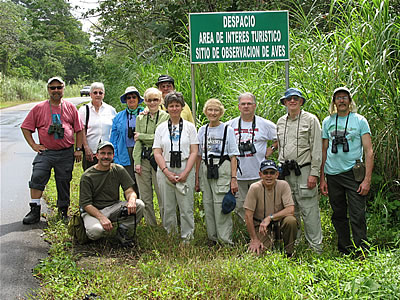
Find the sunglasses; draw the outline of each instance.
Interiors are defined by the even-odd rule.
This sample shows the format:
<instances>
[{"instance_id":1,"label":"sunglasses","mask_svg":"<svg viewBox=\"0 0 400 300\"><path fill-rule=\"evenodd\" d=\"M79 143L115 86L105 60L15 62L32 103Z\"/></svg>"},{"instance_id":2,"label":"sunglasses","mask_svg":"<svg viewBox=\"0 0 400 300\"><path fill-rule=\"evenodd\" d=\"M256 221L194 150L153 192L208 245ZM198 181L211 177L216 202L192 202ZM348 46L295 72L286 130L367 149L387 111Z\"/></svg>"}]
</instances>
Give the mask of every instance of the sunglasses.
<instances>
[{"instance_id":1,"label":"sunglasses","mask_svg":"<svg viewBox=\"0 0 400 300\"><path fill-rule=\"evenodd\" d=\"M65 87L63 86L49 86L49 89L52 90L57 90L55 89L60 90L61 90Z\"/></svg>"},{"instance_id":2,"label":"sunglasses","mask_svg":"<svg viewBox=\"0 0 400 300\"><path fill-rule=\"evenodd\" d=\"M95 95L100 94L98 95L103 95L103 91L94 91L93 94Z\"/></svg>"},{"instance_id":3,"label":"sunglasses","mask_svg":"<svg viewBox=\"0 0 400 300\"><path fill-rule=\"evenodd\" d=\"M262 175L275 175L276 173L276 171L274 170L265 170L261 172L264 174Z\"/></svg>"},{"instance_id":4,"label":"sunglasses","mask_svg":"<svg viewBox=\"0 0 400 300\"><path fill-rule=\"evenodd\" d=\"M133 99L138 99L137 95L129 96L130 95L126 96L127 101L128 100Z\"/></svg>"},{"instance_id":5,"label":"sunglasses","mask_svg":"<svg viewBox=\"0 0 400 300\"><path fill-rule=\"evenodd\" d=\"M156 102L160 101L161 100L156 98L154 99L150 99L144 100L149 103Z\"/></svg>"},{"instance_id":6,"label":"sunglasses","mask_svg":"<svg viewBox=\"0 0 400 300\"><path fill-rule=\"evenodd\" d=\"M298 96L292 96L288 98L287 97L287 101L295 100L296 101L300 101L302 98Z\"/></svg>"}]
</instances>

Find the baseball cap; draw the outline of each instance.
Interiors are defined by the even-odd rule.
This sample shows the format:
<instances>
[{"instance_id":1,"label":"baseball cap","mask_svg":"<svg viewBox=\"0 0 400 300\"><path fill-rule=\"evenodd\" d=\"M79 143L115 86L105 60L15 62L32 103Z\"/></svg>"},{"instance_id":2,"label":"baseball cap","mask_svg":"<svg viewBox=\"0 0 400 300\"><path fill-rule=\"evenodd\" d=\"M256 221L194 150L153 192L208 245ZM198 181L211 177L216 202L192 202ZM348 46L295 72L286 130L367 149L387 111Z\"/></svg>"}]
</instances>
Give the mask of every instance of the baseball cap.
<instances>
[{"instance_id":1,"label":"baseball cap","mask_svg":"<svg viewBox=\"0 0 400 300\"><path fill-rule=\"evenodd\" d=\"M295 88L288 88L283 97L280 98L280 101L282 105L286 105L284 104L284 100L293 96L297 96L302 98L304 100L303 102L303 106L306 101L306 100L302 95L301 91L299 89Z\"/></svg>"},{"instance_id":2,"label":"baseball cap","mask_svg":"<svg viewBox=\"0 0 400 300\"><path fill-rule=\"evenodd\" d=\"M157 80L156 85L157 87L160 83L167 82L171 82L174 86L174 80L171 76L167 75L160 75L158 78L158 82Z\"/></svg>"},{"instance_id":3,"label":"baseball cap","mask_svg":"<svg viewBox=\"0 0 400 300\"><path fill-rule=\"evenodd\" d=\"M232 194L230 190L225 194L225 195L222 202L222 212L223 214L227 214L234 210L236 206L236 199L234 195Z\"/></svg>"},{"instance_id":4,"label":"baseball cap","mask_svg":"<svg viewBox=\"0 0 400 300\"><path fill-rule=\"evenodd\" d=\"M336 93L340 92L344 92L348 93L350 101L352 101L352 96L350 90L346 87L339 87L335 89L333 93L332 101L336 100L335 99L335 97Z\"/></svg>"},{"instance_id":5,"label":"baseball cap","mask_svg":"<svg viewBox=\"0 0 400 300\"><path fill-rule=\"evenodd\" d=\"M47 85L48 85L55 80L58 81L64 85L65 85L64 81L59 77L53 77L49 79L47 83Z\"/></svg>"},{"instance_id":6,"label":"baseball cap","mask_svg":"<svg viewBox=\"0 0 400 300\"><path fill-rule=\"evenodd\" d=\"M274 161L270 160L265 160L261 162L260 169L261 172L267 169L272 169L277 171L278 169Z\"/></svg>"},{"instance_id":7,"label":"baseball cap","mask_svg":"<svg viewBox=\"0 0 400 300\"><path fill-rule=\"evenodd\" d=\"M112 143L108 141L103 142L99 143L98 148L97 146L97 151L98 151L107 146L110 146L113 150L114 152L114 147Z\"/></svg>"}]
</instances>

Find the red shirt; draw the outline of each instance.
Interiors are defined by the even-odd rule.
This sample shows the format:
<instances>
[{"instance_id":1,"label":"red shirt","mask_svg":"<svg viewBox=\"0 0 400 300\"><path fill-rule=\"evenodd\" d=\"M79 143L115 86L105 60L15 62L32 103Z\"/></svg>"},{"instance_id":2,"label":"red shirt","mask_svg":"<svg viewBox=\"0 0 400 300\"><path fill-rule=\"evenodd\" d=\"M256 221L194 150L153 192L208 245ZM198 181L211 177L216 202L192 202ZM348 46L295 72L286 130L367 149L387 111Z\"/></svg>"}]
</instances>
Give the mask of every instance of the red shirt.
<instances>
[{"instance_id":1,"label":"red shirt","mask_svg":"<svg viewBox=\"0 0 400 300\"><path fill-rule=\"evenodd\" d=\"M52 119L51 114L61 114L61 105L52 105L52 112L50 112L49 100L46 100L34 106L25 119L20 127L34 132L37 128L40 144L51 150L58 150L68 148L74 145L74 133L82 130L83 126L80 120L78 112L75 105L67 101L62 100L62 114L61 119L64 130L64 137L61 139L55 139L55 134L48 134L49 127L52 123Z\"/></svg>"}]
</instances>

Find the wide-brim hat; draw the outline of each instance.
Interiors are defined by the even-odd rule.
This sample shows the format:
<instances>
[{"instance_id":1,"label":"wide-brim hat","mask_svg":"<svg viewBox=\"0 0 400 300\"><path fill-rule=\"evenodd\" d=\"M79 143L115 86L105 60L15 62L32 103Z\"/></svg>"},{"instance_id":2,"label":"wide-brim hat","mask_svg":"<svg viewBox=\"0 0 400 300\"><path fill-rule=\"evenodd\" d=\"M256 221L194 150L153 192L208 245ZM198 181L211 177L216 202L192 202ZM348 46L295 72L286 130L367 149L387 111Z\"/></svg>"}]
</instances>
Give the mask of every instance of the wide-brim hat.
<instances>
[{"instance_id":1,"label":"wide-brim hat","mask_svg":"<svg viewBox=\"0 0 400 300\"><path fill-rule=\"evenodd\" d=\"M127 87L124 94L120 96L120 99L121 103L126 103L126 96L129 94L134 93L138 96L139 100L138 104L141 104L144 100L140 95L139 91L133 86L129 86L131 87Z\"/></svg>"},{"instance_id":2,"label":"wide-brim hat","mask_svg":"<svg viewBox=\"0 0 400 300\"><path fill-rule=\"evenodd\" d=\"M302 104L303 106L306 101L305 97L304 97L299 89L295 88L289 88L285 93L280 99L281 104L284 105L285 105L284 100L293 96L297 96L302 98L303 100L303 104Z\"/></svg>"},{"instance_id":3,"label":"wide-brim hat","mask_svg":"<svg viewBox=\"0 0 400 300\"><path fill-rule=\"evenodd\" d=\"M347 87L343 86L345 87L339 87L334 90L332 98L332 102L334 102L336 93L341 92L346 92L349 96L350 101L352 101L352 95L350 91Z\"/></svg>"},{"instance_id":4,"label":"wide-brim hat","mask_svg":"<svg viewBox=\"0 0 400 300\"><path fill-rule=\"evenodd\" d=\"M260 172L261 172L268 169L272 169L276 171L278 170L278 169L275 162L271 160L265 160L261 162L260 167Z\"/></svg>"},{"instance_id":5,"label":"wide-brim hat","mask_svg":"<svg viewBox=\"0 0 400 300\"><path fill-rule=\"evenodd\" d=\"M65 85L64 81L59 77L57 76L58 77L53 77L48 80L47 85L48 85L54 81L55 81L55 80L60 82L61 84Z\"/></svg>"},{"instance_id":6,"label":"wide-brim hat","mask_svg":"<svg viewBox=\"0 0 400 300\"><path fill-rule=\"evenodd\" d=\"M174 86L174 80L171 76L167 75L160 75L158 78L158 79L156 83L157 88L159 84L166 82L171 82Z\"/></svg>"}]
</instances>

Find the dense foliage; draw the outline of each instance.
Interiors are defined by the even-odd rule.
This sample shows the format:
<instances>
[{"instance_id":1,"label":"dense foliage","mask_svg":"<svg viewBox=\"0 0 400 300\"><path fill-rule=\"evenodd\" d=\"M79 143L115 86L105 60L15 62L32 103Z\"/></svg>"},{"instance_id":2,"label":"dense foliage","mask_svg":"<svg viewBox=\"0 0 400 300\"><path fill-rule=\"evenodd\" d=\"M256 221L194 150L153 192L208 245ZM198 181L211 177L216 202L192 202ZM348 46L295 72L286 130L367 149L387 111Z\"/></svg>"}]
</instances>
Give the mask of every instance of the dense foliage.
<instances>
[{"instance_id":1,"label":"dense foliage","mask_svg":"<svg viewBox=\"0 0 400 300\"><path fill-rule=\"evenodd\" d=\"M89 35L81 30L81 24L71 14L69 4L63 0L26 0L14 1L6 0L0 2L0 72L4 75L9 75L24 78L29 78L46 80L52 76L61 76L68 82L75 82L95 75L94 65L95 53L91 48L91 43L89 39Z\"/></svg>"}]
</instances>

